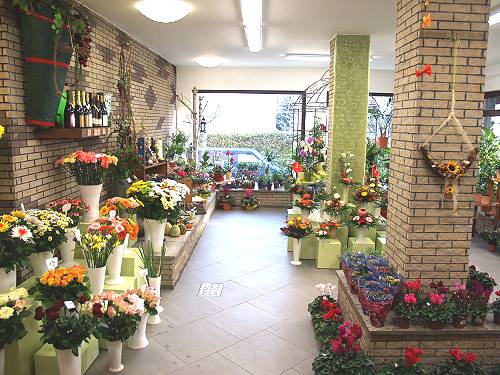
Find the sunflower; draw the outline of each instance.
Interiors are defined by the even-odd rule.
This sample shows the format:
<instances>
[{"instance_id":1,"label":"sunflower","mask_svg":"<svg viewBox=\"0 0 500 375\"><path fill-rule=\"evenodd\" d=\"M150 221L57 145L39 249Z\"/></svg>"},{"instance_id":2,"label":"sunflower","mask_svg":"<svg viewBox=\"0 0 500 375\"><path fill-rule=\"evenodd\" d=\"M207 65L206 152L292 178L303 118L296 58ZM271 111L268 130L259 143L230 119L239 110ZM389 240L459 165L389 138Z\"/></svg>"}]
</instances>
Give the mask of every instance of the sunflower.
<instances>
[{"instance_id":1,"label":"sunflower","mask_svg":"<svg viewBox=\"0 0 500 375\"><path fill-rule=\"evenodd\" d=\"M7 231L9 229L9 225L5 222L4 221L0 221L0 233Z\"/></svg>"},{"instance_id":2,"label":"sunflower","mask_svg":"<svg viewBox=\"0 0 500 375\"><path fill-rule=\"evenodd\" d=\"M451 174L457 174L461 171L460 170L458 163L454 161L447 161L445 165L446 171Z\"/></svg>"}]
</instances>

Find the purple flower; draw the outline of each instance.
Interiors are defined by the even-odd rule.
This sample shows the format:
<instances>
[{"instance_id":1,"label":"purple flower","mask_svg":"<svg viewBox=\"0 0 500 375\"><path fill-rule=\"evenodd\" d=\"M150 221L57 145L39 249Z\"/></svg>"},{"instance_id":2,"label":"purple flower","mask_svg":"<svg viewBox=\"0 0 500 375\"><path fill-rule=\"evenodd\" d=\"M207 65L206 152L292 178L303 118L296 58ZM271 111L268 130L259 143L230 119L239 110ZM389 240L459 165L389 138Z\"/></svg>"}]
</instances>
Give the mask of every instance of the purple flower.
<instances>
[{"instance_id":1,"label":"purple flower","mask_svg":"<svg viewBox=\"0 0 500 375\"><path fill-rule=\"evenodd\" d=\"M310 145L311 144L314 142L314 138L310 136L306 138L306 143Z\"/></svg>"},{"instance_id":2,"label":"purple flower","mask_svg":"<svg viewBox=\"0 0 500 375\"><path fill-rule=\"evenodd\" d=\"M307 151L306 151L303 149L301 149L299 153L301 157L305 158L305 156L306 158L308 154Z\"/></svg>"}]
</instances>

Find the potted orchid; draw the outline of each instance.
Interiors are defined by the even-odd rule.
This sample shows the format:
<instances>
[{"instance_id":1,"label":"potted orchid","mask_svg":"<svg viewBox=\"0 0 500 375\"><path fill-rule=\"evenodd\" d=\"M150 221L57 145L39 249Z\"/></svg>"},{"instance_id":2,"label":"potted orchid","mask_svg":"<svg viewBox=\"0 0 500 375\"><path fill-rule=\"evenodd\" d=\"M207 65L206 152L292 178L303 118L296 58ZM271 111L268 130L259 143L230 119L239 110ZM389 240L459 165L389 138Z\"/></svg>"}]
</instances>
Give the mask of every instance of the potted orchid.
<instances>
[{"instance_id":1,"label":"potted orchid","mask_svg":"<svg viewBox=\"0 0 500 375\"><path fill-rule=\"evenodd\" d=\"M361 207L357 210L356 214L352 217L352 223L356 229L357 227L358 229L357 241L363 241L366 236L366 232L367 228L373 227L376 223L375 219L369 213L366 209Z\"/></svg>"},{"instance_id":2,"label":"potted orchid","mask_svg":"<svg viewBox=\"0 0 500 375\"><path fill-rule=\"evenodd\" d=\"M399 361L388 365L384 368L380 375L427 375L428 373L426 369L423 366L421 362L422 361L421 356L423 352L420 348L414 347L406 347L405 354L405 362L403 363Z\"/></svg>"},{"instance_id":3,"label":"potted orchid","mask_svg":"<svg viewBox=\"0 0 500 375\"><path fill-rule=\"evenodd\" d=\"M96 330L96 337L107 340L109 364L108 369L111 372L117 372L122 371L124 367L121 361L123 343L133 336L144 310L144 301L137 296L131 297L130 291L121 294L111 291L96 296L86 305L86 309L92 312L97 321Z\"/></svg>"},{"instance_id":4,"label":"potted orchid","mask_svg":"<svg viewBox=\"0 0 500 375\"><path fill-rule=\"evenodd\" d=\"M398 319L398 324L399 328L404 329L408 329L410 325L410 320L417 318L419 313L418 308L418 303L417 296L413 293L406 293L401 301L396 305L395 309L395 313Z\"/></svg>"},{"instance_id":5,"label":"potted orchid","mask_svg":"<svg viewBox=\"0 0 500 375\"><path fill-rule=\"evenodd\" d=\"M71 218L72 222L66 231L66 241L65 241L59 245L59 250L62 259L62 263L66 266L71 266L74 261L74 254L75 244L74 240L76 231L78 231L78 225L87 210L87 205L80 199L59 199L61 200L56 200L49 203L49 209L59 212Z\"/></svg>"},{"instance_id":6,"label":"potted orchid","mask_svg":"<svg viewBox=\"0 0 500 375\"><path fill-rule=\"evenodd\" d=\"M445 362L437 365L434 371L435 375L465 374L472 375L486 375L487 373L485 369L483 369L477 361L476 353L470 352L466 353L457 348L449 349L450 358Z\"/></svg>"},{"instance_id":7,"label":"potted orchid","mask_svg":"<svg viewBox=\"0 0 500 375\"><path fill-rule=\"evenodd\" d=\"M301 216L291 219L286 222L287 226L280 228L282 234L293 239L293 259L291 262L292 265L297 265L297 266L302 264L300 260L301 240L305 237L311 234L313 230L311 224L307 218L303 219Z\"/></svg>"},{"instance_id":8,"label":"potted orchid","mask_svg":"<svg viewBox=\"0 0 500 375\"><path fill-rule=\"evenodd\" d=\"M59 167L63 167L77 182L82 200L87 204L88 210L83 217L83 222L88 223L95 221L98 217L99 213L99 203L104 177L106 173L111 165L117 165L118 161L116 156L109 155L101 153L77 151L63 157L56 161L55 165Z\"/></svg>"},{"instance_id":9,"label":"potted orchid","mask_svg":"<svg viewBox=\"0 0 500 375\"><path fill-rule=\"evenodd\" d=\"M0 293L16 286L16 271L17 267L24 267L28 265L28 258L32 251L34 246L33 239L33 234L24 219L26 215L23 211L14 211L9 214L0 215Z\"/></svg>"}]
</instances>

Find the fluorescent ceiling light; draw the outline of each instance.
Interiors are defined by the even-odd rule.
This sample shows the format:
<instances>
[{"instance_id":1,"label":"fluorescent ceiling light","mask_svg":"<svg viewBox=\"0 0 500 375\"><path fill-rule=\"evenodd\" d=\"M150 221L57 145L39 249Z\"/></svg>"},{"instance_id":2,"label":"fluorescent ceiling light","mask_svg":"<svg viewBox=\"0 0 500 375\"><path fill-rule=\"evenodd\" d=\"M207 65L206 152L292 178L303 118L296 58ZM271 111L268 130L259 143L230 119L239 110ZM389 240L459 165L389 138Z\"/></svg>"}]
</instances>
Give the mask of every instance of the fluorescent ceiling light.
<instances>
[{"instance_id":1,"label":"fluorescent ceiling light","mask_svg":"<svg viewBox=\"0 0 500 375\"><path fill-rule=\"evenodd\" d=\"M312 61L321 62L330 61L330 55L326 54L286 54L285 56L284 54L284 59L288 61Z\"/></svg>"},{"instance_id":2,"label":"fluorescent ceiling light","mask_svg":"<svg viewBox=\"0 0 500 375\"><path fill-rule=\"evenodd\" d=\"M162 23L168 23L177 21L183 18L192 11L191 5L184 1L178 0L143 0L136 3L135 6L144 16L154 21Z\"/></svg>"},{"instance_id":3,"label":"fluorescent ceiling light","mask_svg":"<svg viewBox=\"0 0 500 375\"><path fill-rule=\"evenodd\" d=\"M500 23L500 10L497 11L490 15L489 20L489 25L492 26L498 23Z\"/></svg>"},{"instance_id":4,"label":"fluorescent ceiling light","mask_svg":"<svg viewBox=\"0 0 500 375\"><path fill-rule=\"evenodd\" d=\"M251 52L257 52L261 51L262 47L262 0L240 0L243 24L247 41L248 47Z\"/></svg>"},{"instance_id":5,"label":"fluorescent ceiling light","mask_svg":"<svg viewBox=\"0 0 500 375\"><path fill-rule=\"evenodd\" d=\"M199 56L194 59L196 63L203 67L209 68L213 68L218 66L222 64L223 61L221 57L215 56Z\"/></svg>"}]
</instances>

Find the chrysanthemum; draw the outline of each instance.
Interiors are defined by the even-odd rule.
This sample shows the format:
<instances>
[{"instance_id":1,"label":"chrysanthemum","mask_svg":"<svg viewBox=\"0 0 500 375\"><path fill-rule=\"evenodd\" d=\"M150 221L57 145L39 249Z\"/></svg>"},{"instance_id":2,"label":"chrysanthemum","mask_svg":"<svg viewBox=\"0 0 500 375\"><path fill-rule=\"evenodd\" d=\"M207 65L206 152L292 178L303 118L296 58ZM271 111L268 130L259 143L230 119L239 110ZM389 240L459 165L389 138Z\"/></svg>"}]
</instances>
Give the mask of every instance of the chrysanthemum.
<instances>
[{"instance_id":1,"label":"chrysanthemum","mask_svg":"<svg viewBox=\"0 0 500 375\"><path fill-rule=\"evenodd\" d=\"M12 230L12 234L10 235L14 238L18 238L26 242L30 240L33 236L30 230L25 226L15 226Z\"/></svg>"}]
</instances>

